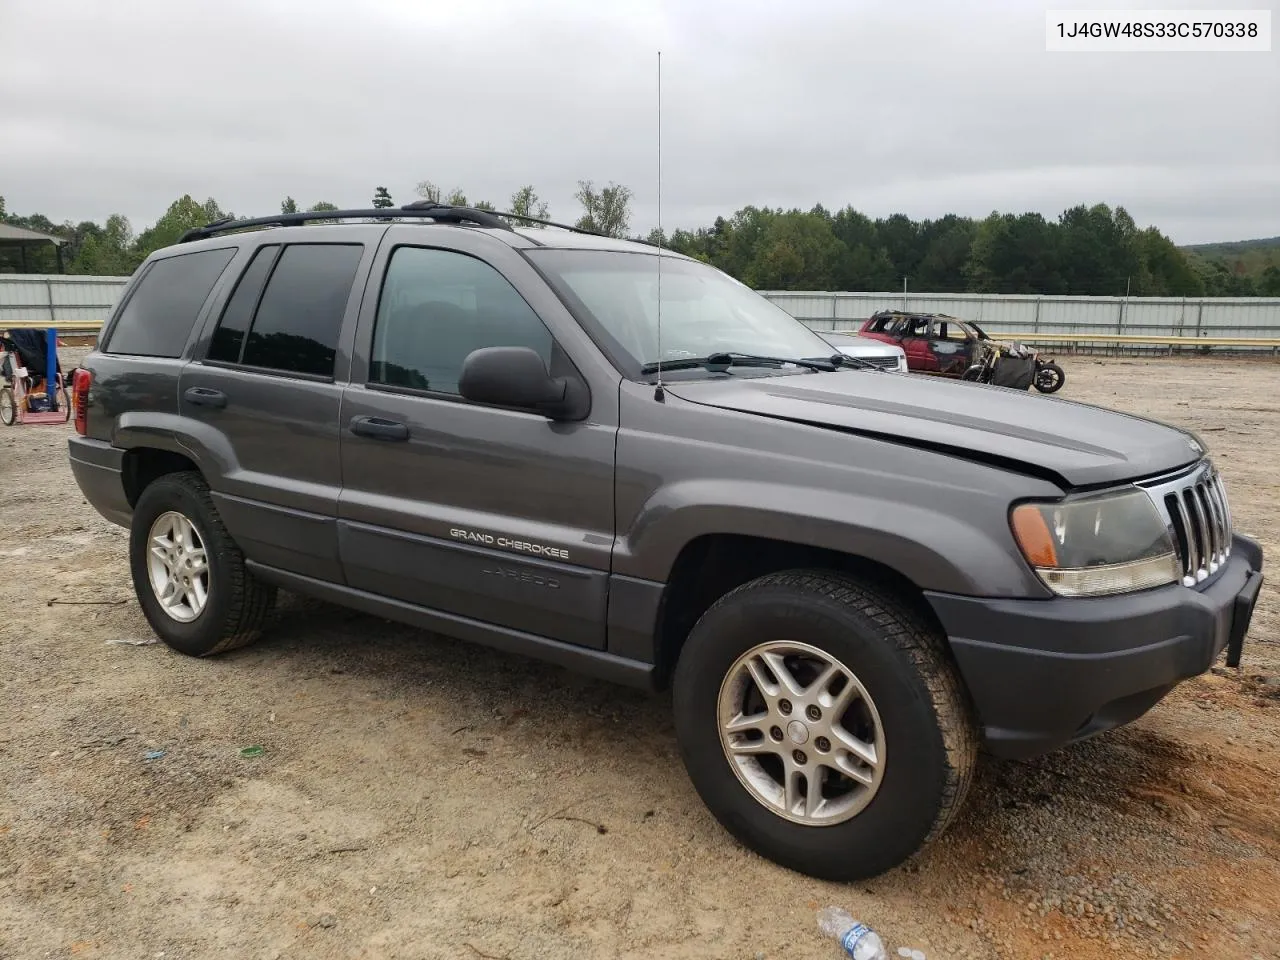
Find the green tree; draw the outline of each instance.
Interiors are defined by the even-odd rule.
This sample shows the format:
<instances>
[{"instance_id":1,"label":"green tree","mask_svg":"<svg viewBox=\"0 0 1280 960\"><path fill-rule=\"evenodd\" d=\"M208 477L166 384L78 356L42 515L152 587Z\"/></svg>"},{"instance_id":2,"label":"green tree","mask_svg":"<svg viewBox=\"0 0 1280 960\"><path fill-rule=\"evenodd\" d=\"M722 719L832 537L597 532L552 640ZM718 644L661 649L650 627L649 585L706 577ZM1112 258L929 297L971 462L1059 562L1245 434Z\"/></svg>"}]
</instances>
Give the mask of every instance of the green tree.
<instances>
[{"instance_id":1,"label":"green tree","mask_svg":"<svg viewBox=\"0 0 1280 960\"><path fill-rule=\"evenodd\" d=\"M88 231L76 255L69 265L68 272L76 274L102 276L126 276L132 274L145 257L140 251L129 220L121 214L112 214L106 221L103 227Z\"/></svg>"},{"instance_id":2,"label":"green tree","mask_svg":"<svg viewBox=\"0 0 1280 960\"><path fill-rule=\"evenodd\" d=\"M633 194L628 187L611 182L607 187L596 190L591 180L580 181L575 197L584 210L576 225L579 229L588 230L605 236L621 238L626 236L630 227L630 204Z\"/></svg>"},{"instance_id":3,"label":"green tree","mask_svg":"<svg viewBox=\"0 0 1280 960\"><path fill-rule=\"evenodd\" d=\"M376 187L372 202L373 207L377 209L383 209L391 207L395 204L386 187L382 186Z\"/></svg>"},{"instance_id":4,"label":"green tree","mask_svg":"<svg viewBox=\"0 0 1280 960\"><path fill-rule=\"evenodd\" d=\"M281 204L281 210L282 214L291 214L299 212L295 199L288 195Z\"/></svg>"},{"instance_id":5,"label":"green tree","mask_svg":"<svg viewBox=\"0 0 1280 960\"><path fill-rule=\"evenodd\" d=\"M773 214L764 219L762 234L741 279L749 285L759 289L828 290L837 285L836 279L848 257L848 248L834 233L831 219L821 210L806 212L794 210Z\"/></svg>"},{"instance_id":6,"label":"green tree","mask_svg":"<svg viewBox=\"0 0 1280 960\"><path fill-rule=\"evenodd\" d=\"M549 219L549 207L546 202L541 201L532 185L525 185L520 188L512 195L509 209L511 213L521 216L545 220ZM531 224L538 229L543 227L539 224Z\"/></svg>"},{"instance_id":7,"label":"green tree","mask_svg":"<svg viewBox=\"0 0 1280 960\"><path fill-rule=\"evenodd\" d=\"M922 222L919 233L923 244L923 255L917 263L911 283L917 289L940 292L963 292L967 289L965 267L970 258L971 249L977 226L971 218L948 215L938 220Z\"/></svg>"},{"instance_id":8,"label":"green tree","mask_svg":"<svg viewBox=\"0 0 1280 960\"><path fill-rule=\"evenodd\" d=\"M903 214L893 214L886 219L877 220L875 224L877 238L881 246L885 249L899 279L904 275L911 277L917 275L919 263L924 253L924 244L920 225Z\"/></svg>"},{"instance_id":9,"label":"green tree","mask_svg":"<svg viewBox=\"0 0 1280 960\"><path fill-rule=\"evenodd\" d=\"M1280 297L1280 266L1273 265L1266 268L1258 285L1258 293L1263 296L1272 297Z\"/></svg>"},{"instance_id":10,"label":"green tree","mask_svg":"<svg viewBox=\"0 0 1280 960\"><path fill-rule=\"evenodd\" d=\"M1140 260L1139 277L1131 290L1134 296L1199 296L1204 294L1204 284L1187 255L1155 227L1150 227L1138 233L1136 239Z\"/></svg>"},{"instance_id":11,"label":"green tree","mask_svg":"<svg viewBox=\"0 0 1280 960\"><path fill-rule=\"evenodd\" d=\"M320 201L308 208L308 212L322 212L335 211L341 209L334 204L326 201ZM311 221L313 223L332 223L337 221L326 219Z\"/></svg>"},{"instance_id":12,"label":"green tree","mask_svg":"<svg viewBox=\"0 0 1280 960\"><path fill-rule=\"evenodd\" d=\"M1017 215L993 213L976 226L968 260L964 268L969 290L976 292L1014 294L1051 294L1068 292L1058 269L1058 228L1038 214Z\"/></svg>"},{"instance_id":13,"label":"green tree","mask_svg":"<svg viewBox=\"0 0 1280 960\"><path fill-rule=\"evenodd\" d=\"M468 205L465 193L461 188L455 188L447 194L442 202L450 206L460 206L464 207Z\"/></svg>"},{"instance_id":14,"label":"green tree","mask_svg":"<svg viewBox=\"0 0 1280 960\"><path fill-rule=\"evenodd\" d=\"M441 202L441 191L439 187L432 182L424 180L419 182L416 187L415 191L419 197L431 202Z\"/></svg>"},{"instance_id":15,"label":"green tree","mask_svg":"<svg viewBox=\"0 0 1280 960\"><path fill-rule=\"evenodd\" d=\"M1131 286L1132 280L1140 275L1141 265L1134 222L1122 207L1113 211L1105 204L1097 204L1091 207L1080 205L1065 211L1059 219L1062 276L1069 292L1090 295L1123 295Z\"/></svg>"},{"instance_id":16,"label":"green tree","mask_svg":"<svg viewBox=\"0 0 1280 960\"><path fill-rule=\"evenodd\" d=\"M489 212L497 212L496 207L491 203L487 201L479 201L472 205L473 209Z\"/></svg>"},{"instance_id":17,"label":"green tree","mask_svg":"<svg viewBox=\"0 0 1280 960\"><path fill-rule=\"evenodd\" d=\"M139 234L136 244L136 252L141 260L156 250L175 244L187 230L202 226L231 215L224 213L215 200L211 198L202 204L187 194L171 204L166 212L151 227Z\"/></svg>"}]
</instances>

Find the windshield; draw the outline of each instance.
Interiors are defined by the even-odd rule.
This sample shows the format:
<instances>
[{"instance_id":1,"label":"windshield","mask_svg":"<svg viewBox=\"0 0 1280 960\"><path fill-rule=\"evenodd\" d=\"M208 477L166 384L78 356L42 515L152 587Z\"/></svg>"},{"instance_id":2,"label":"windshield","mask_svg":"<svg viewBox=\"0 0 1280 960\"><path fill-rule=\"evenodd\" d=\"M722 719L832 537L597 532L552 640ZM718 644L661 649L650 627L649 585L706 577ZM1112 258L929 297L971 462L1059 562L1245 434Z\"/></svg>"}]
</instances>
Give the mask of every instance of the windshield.
<instances>
[{"instance_id":1,"label":"windshield","mask_svg":"<svg viewBox=\"0 0 1280 960\"><path fill-rule=\"evenodd\" d=\"M668 256L662 258L661 293L662 324L660 357L658 331L658 255L607 251L541 249L526 252L570 306L596 326L604 346L628 376L638 378L642 368L653 363L703 358L722 352L785 358L823 358L832 356L832 347L806 326L746 286L706 264Z\"/></svg>"}]
</instances>

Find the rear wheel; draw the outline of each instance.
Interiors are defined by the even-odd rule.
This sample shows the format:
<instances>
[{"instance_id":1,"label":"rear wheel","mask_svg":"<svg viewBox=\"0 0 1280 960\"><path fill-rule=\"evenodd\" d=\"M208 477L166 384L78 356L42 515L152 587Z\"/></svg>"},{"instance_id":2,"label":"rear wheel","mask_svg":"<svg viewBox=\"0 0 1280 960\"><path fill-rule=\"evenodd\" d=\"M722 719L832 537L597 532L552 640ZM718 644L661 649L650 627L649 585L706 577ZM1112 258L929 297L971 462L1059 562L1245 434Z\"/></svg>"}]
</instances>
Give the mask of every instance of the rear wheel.
<instances>
[{"instance_id":1,"label":"rear wheel","mask_svg":"<svg viewBox=\"0 0 1280 960\"><path fill-rule=\"evenodd\" d=\"M16 420L16 402L11 389L7 387L0 388L0 423L6 426L10 426L14 424Z\"/></svg>"},{"instance_id":2,"label":"rear wheel","mask_svg":"<svg viewBox=\"0 0 1280 960\"><path fill-rule=\"evenodd\" d=\"M275 601L275 589L255 579L245 566L243 554L227 532L211 500L205 480L195 471L164 475L145 488L133 513L130 540L130 562L136 596L153 630L167 645L187 655L206 656L241 647L257 639Z\"/></svg>"},{"instance_id":3,"label":"rear wheel","mask_svg":"<svg viewBox=\"0 0 1280 960\"><path fill-rule=\"evenodd\" d=\"M1057 392L1065 383L1065 373L1061 367L1055 363L1047 363L1037 369L1034 382L1036 389L1040 392L1048 394Z\"/></svg>"},{"instance_id":4,"label":"rear wheel","mask_svg":"<svg viewBox=\"0 0 1280 960\"><path fill-rule=\"evenodd\" d=\"M756 852L789 868L824 880L851 880L874 876L902 863L943 831L964 798L976 759L976 727L959 679L935 630L908 606L858 580L827 572L794 572L766 576L735 590L713 605L695 626L681 654L674 683L676 725L685 766L704 802L725 828Z\"/></svg>"},{"instance_id":5,"label":"rear wheel","mask_svg":"<svg viewBox=\"0 0 1280 960\"><path fill-rule=\"evenodd\" d=\"M58 399L59 407L63 414L64 423L70 420L72 413L71 399L68 390L64 387L60 387L58 393Z\"/></svg>"}]
</instances>

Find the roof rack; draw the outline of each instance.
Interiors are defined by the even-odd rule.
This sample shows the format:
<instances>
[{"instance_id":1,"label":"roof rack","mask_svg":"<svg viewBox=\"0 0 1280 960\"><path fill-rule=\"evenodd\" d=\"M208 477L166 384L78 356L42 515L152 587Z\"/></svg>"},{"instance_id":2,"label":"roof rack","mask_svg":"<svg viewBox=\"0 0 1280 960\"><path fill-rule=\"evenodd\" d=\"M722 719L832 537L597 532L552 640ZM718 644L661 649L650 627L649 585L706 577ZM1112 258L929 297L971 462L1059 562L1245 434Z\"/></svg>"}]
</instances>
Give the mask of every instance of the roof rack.
<instances>
[{"instance_id":1,"label":"roof rack","mask_svg":"<svg viewBox=\"0 0 1280 960\"><path fill-rule=\"evenodd\" d=\"M420 218L458 224L466 222L483 227L512 230L511 224L494 213L463 206L456 206L425 200L405 205L397 209L385 208L311 211L237 220L224 218L190 230L183 234L179 242L184 243L231 231L256 227L297 225L318 221L357 219L388 221L394 218ZM531 219L511 215L515 219Z\"/></svg>"},{"instance_id":2,"label":"roof rack","mask_svg":"<svg viewBox=\"0 0 1280 960\"><path fill-rule=\"evenodd\" d=\"M595 231L552 221L509 212L496 214L496 216L525 223L554 227L576 233L593 236L606 236Z\"/></svg>"}]
</instances>

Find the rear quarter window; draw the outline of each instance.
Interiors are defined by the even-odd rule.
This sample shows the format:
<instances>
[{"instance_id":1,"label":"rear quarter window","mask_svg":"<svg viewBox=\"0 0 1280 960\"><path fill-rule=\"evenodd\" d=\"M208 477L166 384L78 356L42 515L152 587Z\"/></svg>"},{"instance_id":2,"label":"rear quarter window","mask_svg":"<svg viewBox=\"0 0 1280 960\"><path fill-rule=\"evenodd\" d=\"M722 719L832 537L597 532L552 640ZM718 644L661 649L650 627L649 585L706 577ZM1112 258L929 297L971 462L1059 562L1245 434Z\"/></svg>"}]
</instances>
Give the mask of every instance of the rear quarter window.
<instances>
[{"instance_id":1,"label":"rear quarter window","mask_svg":"<svg viewBox=\"0 0 1280 960\"><path fill-rule=\"evenodd\" d=\"M189 253L158 260L151 264L126 302L110 333L104 353L176 358L181 355L202 306L234 255L235 247Z\"/></svg>"}]
</instances>

